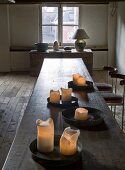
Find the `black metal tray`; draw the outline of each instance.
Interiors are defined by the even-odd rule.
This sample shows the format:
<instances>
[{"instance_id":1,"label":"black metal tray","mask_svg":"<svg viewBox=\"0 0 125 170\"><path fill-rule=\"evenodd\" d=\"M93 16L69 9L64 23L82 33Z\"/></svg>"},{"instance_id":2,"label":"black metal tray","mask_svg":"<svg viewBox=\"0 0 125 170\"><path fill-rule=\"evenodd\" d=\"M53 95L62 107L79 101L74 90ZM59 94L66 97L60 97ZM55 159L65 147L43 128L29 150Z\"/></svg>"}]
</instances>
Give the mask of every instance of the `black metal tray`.
<instances>
[{"instance_id":1,"label":"black metal tray","mask_svg":"<svg viewBox=\"0 0 125 170\"><path fill-rule=\"evenodd\" d=\"M71 101L66 102L62 102L61 98L61 94L60 96L60 103L51 103L50 101L50 97L47 98L48 106L51 106L63 108L74 107L78 106L78 98L77 98L73 96L71 97Z\"/></svg>"},{"instance_id":2,"label":"black metal tray","mask_svg":"<svg viewBox=\"0 0 125 170\"><path fill-rule=\"evenodd\" d=\"M62 113L63 119L64 117L65 122L79 128L93 127L101 124L101 122L102 124L104 120L103 116L103 112L97 109L89 107L83 107L86 108L88 110L89 118L86 120L78 120L74 119L75 111L76 108L71 108L63 111Z\"/></svg>"},{"instance_id":3,"label":"black metal tray","mask_svg":"<svg viewBox=\"0 0 125 170\"><path fill-rule=\"evenodd\" d=\"M93 82L89 81L86 81L86 85L82 86L79 86L73 83L73 81L69 81L68 83L68 87L73 89L75 91L80 91L93 92L95 90L93 86Z\"/></svg>"},{"instance_id":4,"label":"black metal tray","mask_svg":"<svg viewBox=\"0 0 125 170\"><path fill-rule=\"evenodd\" d=\"M77 151L74 155L68 156L62 155L60 152L59 147L59 143L60 137L59 135L55 135L54 140L54 150L51 152L46 154L44 153L39 152L37 149L37 139L35 139L35 140L31 142L30 147L29 146L31 153L32 151L32 155L33 159L39 163L44 166L44 165L48 167L61 167L72 164L79 160L82 156L82 145L79 140L78 142L78 146Z\"/></svg>"}]
</instances>

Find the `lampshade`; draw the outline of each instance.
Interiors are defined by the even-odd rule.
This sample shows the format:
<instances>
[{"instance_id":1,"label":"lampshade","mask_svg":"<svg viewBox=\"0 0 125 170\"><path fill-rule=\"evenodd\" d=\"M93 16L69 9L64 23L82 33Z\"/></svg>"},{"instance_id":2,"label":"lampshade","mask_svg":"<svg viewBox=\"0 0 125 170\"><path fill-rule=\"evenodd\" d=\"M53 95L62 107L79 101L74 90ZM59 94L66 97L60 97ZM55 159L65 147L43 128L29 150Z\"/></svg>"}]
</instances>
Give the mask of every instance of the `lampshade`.
<instances>
[{"instance_id":1,"label":"lampshade","mask_svg":"<svg viewBox=\"0 0 125 170\"><path fill-rule=\"evenodd\" d=\"M89 37L85 31L84 29L77 29L75 33L74 34L73 39L89 39Z\"/></svg>"}]
</instances>

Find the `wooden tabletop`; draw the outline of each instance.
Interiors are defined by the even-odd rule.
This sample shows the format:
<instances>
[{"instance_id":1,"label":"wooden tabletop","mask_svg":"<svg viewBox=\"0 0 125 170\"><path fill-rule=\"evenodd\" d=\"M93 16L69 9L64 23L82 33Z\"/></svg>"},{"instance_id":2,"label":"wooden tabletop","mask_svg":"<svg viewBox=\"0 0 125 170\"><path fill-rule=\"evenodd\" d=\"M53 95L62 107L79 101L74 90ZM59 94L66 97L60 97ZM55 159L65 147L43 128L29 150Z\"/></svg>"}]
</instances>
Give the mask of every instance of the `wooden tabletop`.
<instances>
[{"instance_id":1,"label":"wooden tabletop","mask_svg":"<svg viewBox=\"0 0 125 170\"><path fill-rule=\"evenodd\" d=\"M36 123L35 123L37 119L46 119L51 116L53 118L55 127L55 134L60 134L63 132L64 128L70 126L64 122L62 117L61 110L56 108L51 109L47 108L47 98L49 95L50 89L59 89L62 87L67 87L67 83L72 80L72 74L78 72L87 77L88 80L92 81L92 80L84 64L83 63L82 59L45 59L44 63L36 84L35 88L28 105L15 138L3 168L3 170L46 170L43 166L37 163L32 159L32 155L29 148L30 143L36 138ZM74 93L74 96L78 97L79 101L79 106L86 106L93 107L99 109L104 112L103 114L104 116L105 128L100 127L100 129L93 130L88 130L80 129L80 139L82 143L83 147L82 161L79 165L79 169L74 166L72 169L81 170L125 170L125 137L117 124L110 111L103 99L100 95L98 91L87 94L87 97L84 97L84 93Z\"/></svg>"}]
</instances>

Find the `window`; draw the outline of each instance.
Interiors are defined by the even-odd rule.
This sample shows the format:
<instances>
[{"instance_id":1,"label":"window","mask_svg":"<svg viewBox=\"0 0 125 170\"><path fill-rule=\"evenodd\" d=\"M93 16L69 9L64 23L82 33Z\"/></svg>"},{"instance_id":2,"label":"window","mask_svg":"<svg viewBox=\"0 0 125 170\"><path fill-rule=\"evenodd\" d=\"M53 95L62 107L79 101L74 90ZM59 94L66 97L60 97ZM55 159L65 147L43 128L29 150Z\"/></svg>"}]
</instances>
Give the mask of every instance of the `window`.
<instances>
[{"instance_id":1,"label":"window","mask_svg":"<svg viewBox=\"0 0 125 170\"><path fill-rule=\"evenodd\" d=\"M42 14L41 12L42 17L42 21L41 30L42 30L41 34L41 38L42 42L46 42L51 44L56 40L61 43L61 45L67 44L71 44L75 41L72 38L73 35L75 31L79 26L79 7L72 6L66 6L60 5L58 6L42 6L41 8Z\"/></svg>"}]
</instances>

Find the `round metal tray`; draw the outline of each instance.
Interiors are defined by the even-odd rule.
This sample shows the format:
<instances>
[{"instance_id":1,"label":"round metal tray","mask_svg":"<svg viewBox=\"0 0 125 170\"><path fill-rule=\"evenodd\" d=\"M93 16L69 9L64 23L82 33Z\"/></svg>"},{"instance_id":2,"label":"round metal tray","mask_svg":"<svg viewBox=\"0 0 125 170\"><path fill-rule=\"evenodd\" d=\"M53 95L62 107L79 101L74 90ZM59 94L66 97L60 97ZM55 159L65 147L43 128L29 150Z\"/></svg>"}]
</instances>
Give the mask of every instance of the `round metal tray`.
<instances>
[{"instance_id":1,"label":"round metal tray","mask_svg":"<svg viewBox=\"0 0 125 170\"><path fill-rule=\"evenodd\" d=\"M71 97L71 101L66 102L62 102L61 98L61 94L60 97L60 102L58 103L54 103L50 102L50 97L47 98L48 106L53 106L63 108L74 107L78 106L78 98L77 98L73 96Z\"/></svg>"},{"instance_id":2,"label":"round metal tray","mask_svg":"<svg viewBox=\"0 0 125 170\"><path fill-rule=\"evenodd\" d=\"M103 121L103 114L102 114L103 112L97 109L89 107L83 107L86 108L88 110L89 118L86 120L78 120L74 119L75 112L76 108L71 108L63 111L62 114L62 115L64 119L67 123L77 127L79 128L90 127L96 126L102 123L103 123L104 119Z\"/></svg>"},{"instance_id":3,"label":"round metal tray","mask_svg":"<svg viewBox=\"0 0 125 170\"><path fill-rule=\"evenodd\" d=\"M30 147L29 147L31 152L32 152L33 159L39 163L46 166L51 167L57 167L69 165L74 163L80 159L82 155L82 145L79 140L78 142L78 146L77 151L74 155L68 156L62 155L60 152L59 148L59 144L60 136L56 135L54 139L54 150L51 152L46 154L44 153L39 152L37 149L37 139L35 139L35 140L31 142Z\"/></svg>"},{"instance_id":4,"label":"round metal tray","mask_svg":"<svg viewBox=\"0 0 125 170\"><path fill-rule=\"evenodd\" d=\"M68 87L73 89L75 91L85 91L89 93L90 92L94 92L94 90L95 90L93 86L93 82L89 81L86 81L86 85L82 86L77 86L77 85L72 82L74 81L69 81L68 83Z\"/></svg>"}]
</instances>

